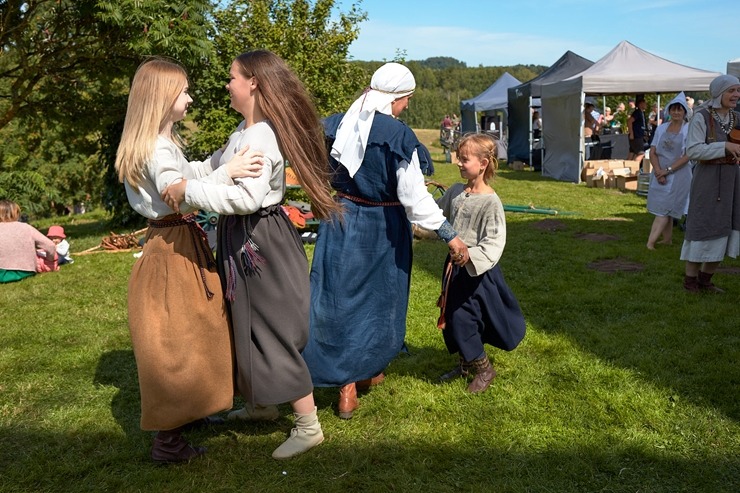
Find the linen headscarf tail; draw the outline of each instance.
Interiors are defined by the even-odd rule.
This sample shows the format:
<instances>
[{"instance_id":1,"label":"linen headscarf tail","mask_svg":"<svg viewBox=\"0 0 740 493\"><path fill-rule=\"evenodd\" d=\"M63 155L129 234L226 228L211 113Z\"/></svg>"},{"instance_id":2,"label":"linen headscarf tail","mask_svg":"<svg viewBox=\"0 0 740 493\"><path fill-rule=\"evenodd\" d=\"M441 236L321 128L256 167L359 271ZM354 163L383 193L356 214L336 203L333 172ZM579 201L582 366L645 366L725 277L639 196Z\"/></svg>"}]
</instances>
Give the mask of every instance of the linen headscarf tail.
<instances>
[{"instance_id":1,"label":"linen headscarf tail","mask_svg":"<svg viewBox=\"0 0 740 493\"><path fill-rule=\"evenodd\" d=\"M392 115L391 104L394 100L412 94L415 89L415 78L408 68L400 64L392 62L382 65L373 75L370 86L350 107L339 124L330 154L348 170L350 177L354 176L359 169L363 160L370 130L373 122L376 111L388 115Z\"/></svg>"}]
</instances>

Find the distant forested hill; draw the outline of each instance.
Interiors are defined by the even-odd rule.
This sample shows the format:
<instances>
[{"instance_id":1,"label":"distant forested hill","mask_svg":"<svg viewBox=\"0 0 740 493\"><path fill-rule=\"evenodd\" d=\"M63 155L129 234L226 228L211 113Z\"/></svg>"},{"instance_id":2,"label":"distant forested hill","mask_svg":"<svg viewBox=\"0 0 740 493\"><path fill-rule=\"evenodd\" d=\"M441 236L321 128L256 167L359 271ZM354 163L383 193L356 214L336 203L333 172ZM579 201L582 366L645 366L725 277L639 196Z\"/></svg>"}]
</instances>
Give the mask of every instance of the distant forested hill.
<instances>
[{"instance_id":1,"label":"distant forested hill","mask_svg":"<svg viewBox=\"0 0 740 493\"><path fill-rule=\"evenodd\" d=\"M537 65L525 65L486 67L467 67L465 63L450 57L435 57L419 61L408 61L402 62L409 67L416 79L417 89L410 103L409 109L402 115L402 119L410 126L416 128L437 128L445 114L460 114L460 101L476 96L496 81L503 73L508 72L522 82L527 82L545 71L549 67ZM368 84L373 72L385 62L377 61L356 61L367 73Z\"/></svg>"}]
</instances>

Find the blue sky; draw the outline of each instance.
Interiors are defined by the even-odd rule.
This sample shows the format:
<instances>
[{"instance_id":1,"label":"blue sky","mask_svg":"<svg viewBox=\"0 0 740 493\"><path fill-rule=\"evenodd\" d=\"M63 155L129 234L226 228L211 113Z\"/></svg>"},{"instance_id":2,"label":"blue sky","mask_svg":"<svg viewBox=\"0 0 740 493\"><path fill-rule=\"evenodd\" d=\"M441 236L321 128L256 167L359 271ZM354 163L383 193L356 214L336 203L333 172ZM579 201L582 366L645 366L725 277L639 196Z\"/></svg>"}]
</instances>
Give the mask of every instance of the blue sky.
<instances>
[{"instance_id":1,"label":"blue sky","mask_svg":"<svg viewBox=\"0 0 740 493\"><path fill-rule=\"evenodd\" d=\"M350 47L350 55L356 60L393 60L397 50L405 50L407 60L419 60L435 56L449 56L465 62L469 66L496 66L522 64L551 65L568 50L595 62L624 40L663 58L692 67L725 73L728 60L740 58L740 0L697 1L675 0L611 0L606 2L565 0L363 0L360 8L368 14L368 20L360 24L360 36ZM352 0L339 0L336 5L343 10L347 11Z\"/></svg>"}]
</instances>

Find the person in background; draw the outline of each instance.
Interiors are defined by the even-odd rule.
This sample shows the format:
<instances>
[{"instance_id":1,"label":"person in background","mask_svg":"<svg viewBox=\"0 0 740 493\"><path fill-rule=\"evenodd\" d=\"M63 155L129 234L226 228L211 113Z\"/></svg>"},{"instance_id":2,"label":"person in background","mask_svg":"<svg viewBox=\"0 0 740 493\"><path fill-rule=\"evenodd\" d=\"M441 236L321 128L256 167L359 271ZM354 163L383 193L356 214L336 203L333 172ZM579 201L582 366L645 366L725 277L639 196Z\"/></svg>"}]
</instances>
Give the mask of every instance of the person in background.
<instances>
[{"instance_id":1,"label":"person in background","mask_svg":"<svg viewBox=\"0 0 740 493\"><path fill-rule=\"evenodd\" d=\"M584 127L583 131L585 143L589 144L587 155L587 159L594 160L600 159L602 151L601 143L599 135L601 131L601 126L595 116L594 118L595 108L594 104L586 102L584 106L583 117Z\"/></svg>"},{"instance_id":2,"label":"person in background","mask_svg":"<svg viewBox=\"0 0 740 493\"><path fill-rule=\"evenodd\" d=\"M229 414L228 419L253 420L275 419L279 416L276 405L289 402L293 411L295 425L288 438L271 453L274 459L286 459L305 452L322 443L324 437L315 406L311 376L301 354L309 335L309 265L300 235L280 205L284 201L287 161L310 200L313 215L322 220L340 222L343 208L330 194L328 162L322 126L309 94L297 76L280 57L265 49L240 54L232 63L226 88L230 94L231 106L243 116L244 120L230 137L222 161L247 144L264 153L263 175L242 186L204 183L200 180L189 180L175 185L163 193L168 203L176 204L182 201L198 205L203 209L219 213L217 259L233 330L236 361L237 388L245 401L245 407ZM345 256L336 260L351 268L356 264Z\"/></svg>"},{"instance_id":3,"label":"person in background","mask_svg":"<svg viewBox=\"0 0 740 493\"><path fill-rule=\"evenodd\" d=\"M587 138L594 137L592 136L596 135L598 141L598 135L601 129L600 125L598 121L593 115L595 107L592 103L585 103L584 108L583 114L584 122L584 137Z\"/></svg>"},{"instance_id":4,"label":"person in background","mask_svg":"<svg viewBox=\"0 0 740 493\"><path fill-rule=\"evenodd\" d=\"M680 219L687 211L688 199L692 176L686 153L686 138L688 131L687 118L688 108L683 93L679 93L667 106L671 118L669 122L664 123L657 127L650 149L650 160L653 170L650 180L647 202L647 210L655 216L647 242L647 248L654 251L656 243L670 245L672 241L673 219ZM658 242L662 235L662 241Z\"/></svg>"},{"instance_id":5,"label":"person in background","mask_svg":"<svg viewBox=\"0 0 740 493\"><path fill-rule=\"evenodd\" d=\"M709 88L712 99L697 108L689 124L687 142L687 157L695 162L691 187L685 235L680 258L686 261L684 287L689 292L704 291L718 293L724 292L712 283L712 277L725 256L736 258L740 250L740 114L735 109L740 99L740 79L730 75L720 75L712 81Z\"/></svg>"},{"instance_id":6,"label":"person in background","mask_svg":"<svg viewBox=\"0 0 740 493\"><path fill-rule=\"evenodd\" d=\"M687 117L690 121L693 115L694 105L694 99L691 97L687 97L686 100L688 108L688 112ZM700 101L701 105L702 101Z\"/></svg>"},{"instance_id":7,"label":"person in background","mask_svg":"<svg viewBox=\"0 0 740 493\"><path fill-rule=\"evenodd\" d=\"M406 108L415 89L415 80L409 69L399 63L386 63L374 73L369 87L350 107L347 112L330 116L324 122L336 199L346 211L343 222L320 222L311 270L310 338L303 354L315 385L321 387L340 387L338 413L341 419L350 419L359 405L357 390L363 390L384 380L383 370L402 349L404 342L411 275L413 237L411 222L434 232L448 244L454 262L461 264L468 260L467 248L446 219L426 187L418 159L419 142L411 129L397 119Z\"/></svg>"},{"instance_id":8,"label":"person in background","mask_svg":"<svg viewBox=\"0 0 740 493\"><path fill-rule=\"evenodd\" d=\"M655 132L658 126L662 123L662 119L660 114L660 110L656 102L652 107L650 112L648 116L648 143L652 143L652 140Z\"/></svg>"},{"instance_id":9,"label":"person in background","mask_svg":"<svg viewBox=\"0 0 740 493\"><path fill-rule=\"evenodd\" d=\"M534 111L532 114L532 119L533 139L537 139L541 138L542 128L542 121L539 111Z\"/></svg>"},{"instance_id":10,"label":"person in background","mask_svg":"<svg viewBox=\"0 0 740 493\"><path fill-rule=\"evenodd\" d=\"M141 398L140 427L144 430L156 432L150 454L152 461L162 464L187 462L205 453L205 447L193 447L182 435L188 426L210 423L209 415L232 407L234 394L232 344L219 277L206 235L197 223L193 207L185 205L180 214L159 198L161 193L171 182L196 177L225 180L253 172L246 156L237 156L226 166L216 170L214 166L222 152L217 152L212 160L190 163L184 157L175 124L185 118L192 100L189 95L187 75L181 66L168 60L153 58L140 65L132 80L125 120L115 164L119 179L124 185L129 203L136 212L149 220L142 254L132 268L128 286L128 322L137 369Z\"/></svg>"},{"instance_id":11,"label":"person in background","mask_svg":"<svg viewBox=\"0 0 740 493\"><path fill-rule=\"evenodd\" d=\"M604 110L604 114L603 118L604 122L604 127L610 128L613 126L614 120L614 116L610 107L606 106Z\"/></svg>"},{"instance_id":12,"label":"person in background","mask_svg":"<svg viewBox=\"0 0 740 493\"><path fill-rule=\"evenodd\" d=\"M448 351L452 354L459 353L459 365L440 377L441 382L452 378L474 376L466 389L471 393L483 392L488 388L496 373L484 348L485 343L506 350L513 350L522 340L526 331L526 324L517 300L505 281L499 264L506 242L506 221L502 202L489 183L493 178L497 166L495 141L484 134L468 134L461 139L458 155L458 166L461 176L467 183L456 183L437 201L443 211L468 247L469 260L462 265L455 264L451 254L445 260L442 294L438 303L441 309L439 323Z\"/></svg>"},{"instance_id":13,"label":"person in background","mask_svg":"<svg viewBox=\"0 0 740 493\"><path fill-rule=\"evenodd\" d=\"M634 160L640 162L645 152L645 147L647 140L647 123L644 111L645 111L647 104L643 97L638 97L636 107L630 116L627 122L627 126L629 137L629 152L626 160Z\"/></svg>"},{"instance_id":14,"label":"person in background","mask_svg":"<svg viewBox=\"0 0 740 493\"><path fill-rule=\"evenodd\" d=\"M618 133L626 131L627 127L627 121L629 117L626 112L625 105L624 103L620 102L617 107L612 120L613 122L612 126Z\"/></svg>"},{"instance_id":15,"label":"person in background","mask_svg":"<svg viewBox=\"0 0 740 493\"><path fill-rule=\"evenodd\" d=\"M70 255L70 246L67 240L63 227L58 225L54 225L49 228L46 236L52 240L56 246L56 250L58 257L58 265L72 264L74 261Z\"/></svg>"},{"instance_id":16,"label":"person in background","mask_svg":"<svg viewBox=\"0 0 740 493\"><path fill-rule=\"evenodd\" d=\"M0 200L0 283L7 283L19 281L32 276L39 272L53 271L56 264L56 253L54 243L35 228L27 223L19 221L20 215L20 208L17 203L9 200ZM39 261L47 267L39 270L37 263L37 249L44 254Z\"/></svg>"}]
</instances>

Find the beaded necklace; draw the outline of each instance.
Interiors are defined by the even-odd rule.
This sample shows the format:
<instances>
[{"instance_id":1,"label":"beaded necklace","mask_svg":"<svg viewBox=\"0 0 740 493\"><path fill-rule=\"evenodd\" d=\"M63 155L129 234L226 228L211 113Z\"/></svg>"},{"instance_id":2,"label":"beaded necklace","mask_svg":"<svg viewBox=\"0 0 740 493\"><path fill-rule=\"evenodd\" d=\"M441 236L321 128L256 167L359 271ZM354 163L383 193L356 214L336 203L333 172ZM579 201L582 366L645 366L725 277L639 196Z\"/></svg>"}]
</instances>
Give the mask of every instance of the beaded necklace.
<instances>
[{"instance_id":1,"label":"beaded necklace","mask_svg":"<svg viewBox=\"0 0 740 493\"><path fill-rule=\"evenodd\" d=\"M732 129L734 128L735 124L735 113L733 110L729 110L729 118L727 123L724 123L719 115L714 108L710 108L710 111L715 121L719 124L721 129L725 134L729 134Z\"/></svg>"}]
</instances>

